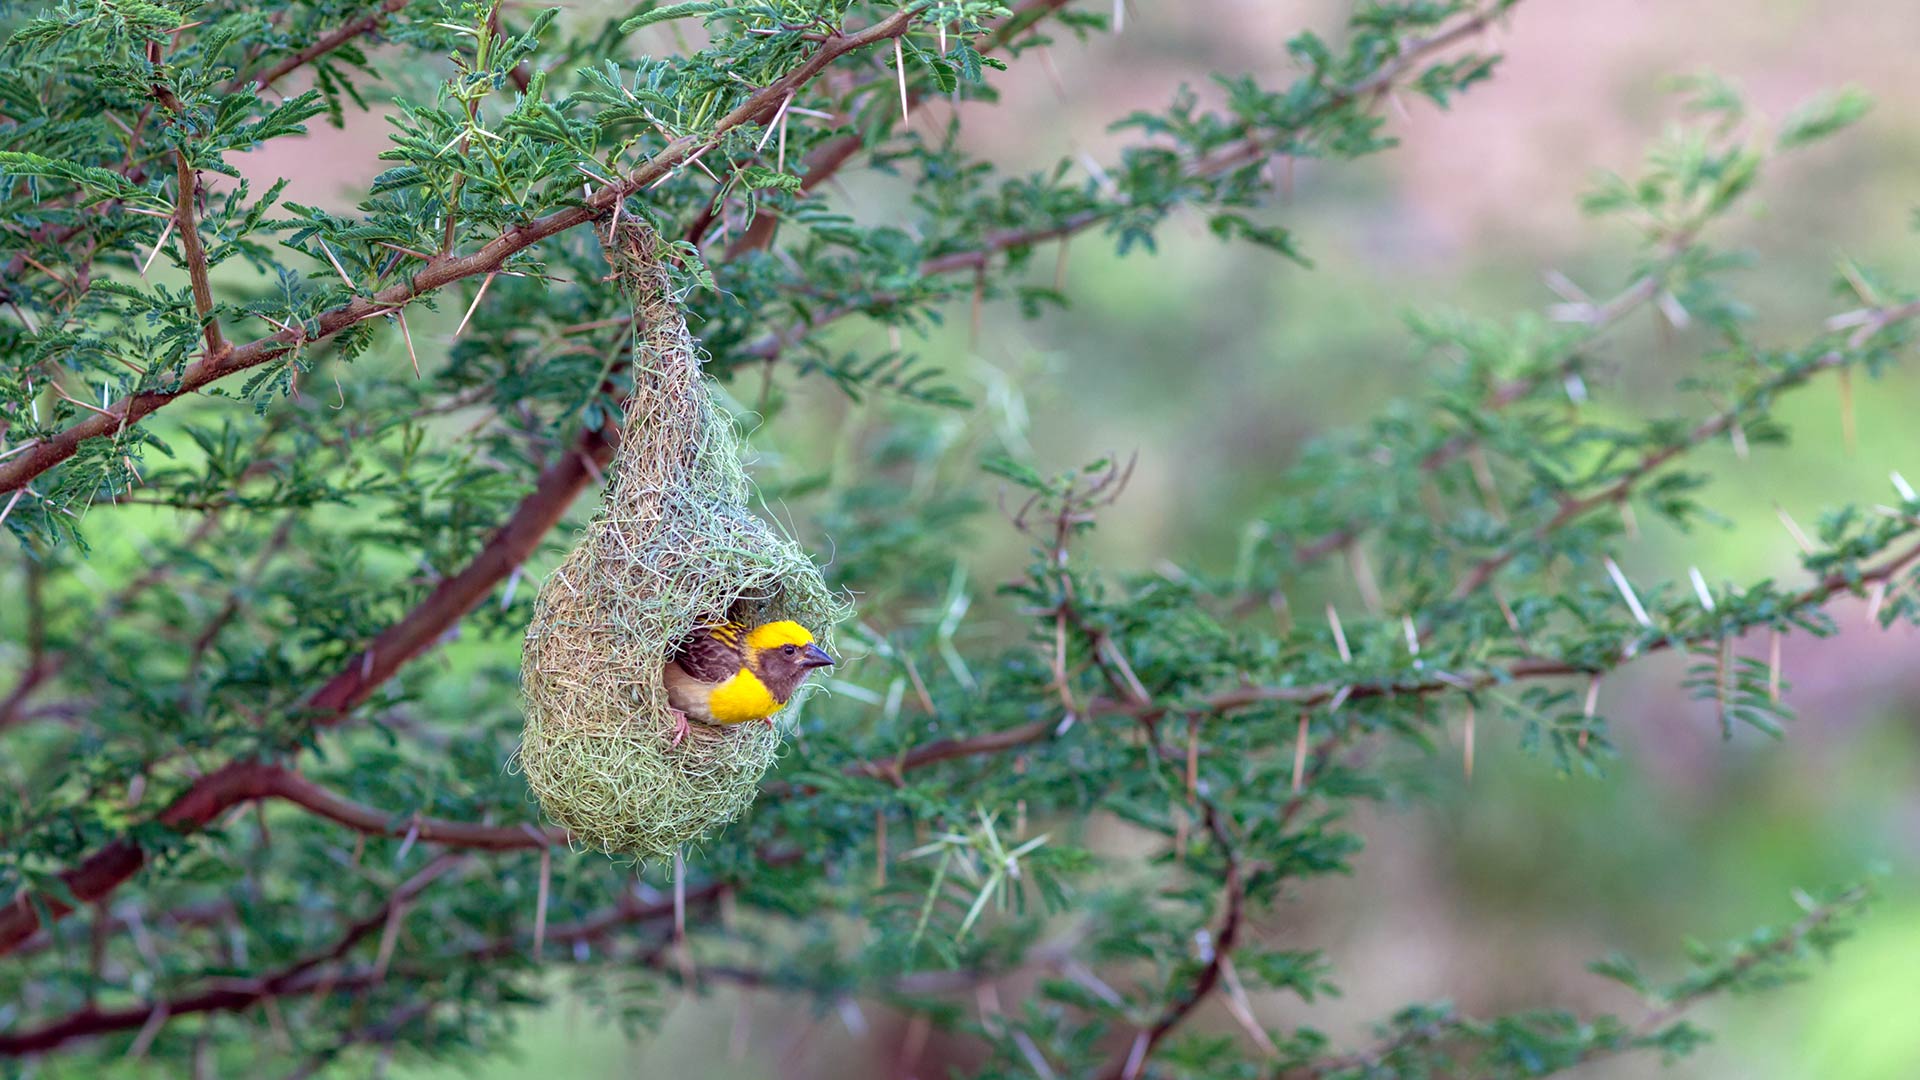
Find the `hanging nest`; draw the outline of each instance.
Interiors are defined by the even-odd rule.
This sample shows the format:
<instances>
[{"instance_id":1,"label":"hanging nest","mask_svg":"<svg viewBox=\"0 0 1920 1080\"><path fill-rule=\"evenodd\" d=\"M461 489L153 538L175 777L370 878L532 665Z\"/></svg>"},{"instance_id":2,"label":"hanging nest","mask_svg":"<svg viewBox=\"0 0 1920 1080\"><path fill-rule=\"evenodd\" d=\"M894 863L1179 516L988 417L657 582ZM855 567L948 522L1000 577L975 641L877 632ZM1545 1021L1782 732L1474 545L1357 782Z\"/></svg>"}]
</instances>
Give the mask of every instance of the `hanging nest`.
<instances>
[{"instance_id":1,"label":"hanging nest","mask_svg":"<svg viewBox=\"0 0 1920 1080\"><path fill-rule=\"evenodd\" d=\"M850 613L845 603L828 589L808 554L745 508L749 492L735 425L711 398L652 228L629 217L601 230L601 241L634 311L633 391L626 408L623 438L609 466L603 506L562 564L543 582L525 640L522 671L527 717L517 763L547 816L587 846L641 857L667 857L745 811L781 747L781 731L759 722L721 727L696 724L677 748L661 671L677 644L694 630L734 613L752 622L791 618L823 636ZM780 724L808 691L804 685L777 720Z\"/></svg>"}]
</instances>

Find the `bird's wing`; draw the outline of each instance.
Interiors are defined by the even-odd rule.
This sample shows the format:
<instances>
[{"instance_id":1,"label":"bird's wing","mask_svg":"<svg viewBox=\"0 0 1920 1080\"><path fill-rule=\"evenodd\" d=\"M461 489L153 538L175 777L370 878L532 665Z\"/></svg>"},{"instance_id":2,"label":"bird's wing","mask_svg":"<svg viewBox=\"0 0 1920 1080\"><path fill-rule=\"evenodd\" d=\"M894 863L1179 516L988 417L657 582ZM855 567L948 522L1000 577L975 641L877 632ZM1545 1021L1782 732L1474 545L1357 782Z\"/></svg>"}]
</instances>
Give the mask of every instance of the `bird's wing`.
<instances>
[{"instance_id":1,"label":"bird's wing","mask_svg":"<svg viewBox=\"0 0 1920 1080\"><path fill-rule=\"evenodd\" d=\"M744 663L744 656L734 641L738 640L737 634L716 633L715 628L707 628L696 632L683 641L672 659L686 674L701 682L717 684L731 677L740 670Z\"/></svg>"}]
</instances>

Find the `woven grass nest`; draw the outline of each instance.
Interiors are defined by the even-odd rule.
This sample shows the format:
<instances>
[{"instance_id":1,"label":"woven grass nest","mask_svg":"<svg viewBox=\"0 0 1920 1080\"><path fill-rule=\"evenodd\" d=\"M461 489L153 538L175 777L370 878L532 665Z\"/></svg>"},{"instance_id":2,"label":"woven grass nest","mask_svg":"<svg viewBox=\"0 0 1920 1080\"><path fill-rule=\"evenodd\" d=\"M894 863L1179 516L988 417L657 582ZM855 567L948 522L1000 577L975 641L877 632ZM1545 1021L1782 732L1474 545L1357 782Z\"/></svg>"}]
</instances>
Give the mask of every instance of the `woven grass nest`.
<instances>
[{"instance_id":1,"label":"woven grass nest","mask_svg":"<svg viewBox=\"0 0 1920 1080\"><path fill-rule=\"evenodd\" d=\"M753 622L792 618L824 636L850 613L805 552L746 508L749 491L737 429L710 395L652 228L629 218L601 228L601 242L634 309L633 392L626 408L623 438L609 466L603 505L575 547L541 587L522 653L525 726L517 763L547 816L583 844L613 854L666 858L735 818L749 806L781 746L782 730L757 723L718 727L697 724L677 748L660 672L676 645L694 630L735 612ZM804 686L775 721L782 724L807 691Z\"/></svg>"}]
</instances>

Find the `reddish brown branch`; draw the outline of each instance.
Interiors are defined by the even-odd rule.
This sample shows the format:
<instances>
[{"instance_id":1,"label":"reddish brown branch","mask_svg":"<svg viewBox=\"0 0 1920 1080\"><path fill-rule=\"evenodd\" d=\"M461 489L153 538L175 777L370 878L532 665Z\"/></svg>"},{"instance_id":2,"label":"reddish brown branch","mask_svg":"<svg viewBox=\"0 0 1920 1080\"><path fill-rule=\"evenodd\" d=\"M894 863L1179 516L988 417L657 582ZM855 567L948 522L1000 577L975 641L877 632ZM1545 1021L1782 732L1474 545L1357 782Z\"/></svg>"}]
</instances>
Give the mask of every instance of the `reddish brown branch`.
<instances>
[{"instance_id":1,"label":"reddish brown branch","mask_svg":"<svg viewBox=\"0 0 1920 1080\"><path fill-rule=\"evenodd\" d=\"M530 555L542 536L558 521L610 457L613 446L601 432L583 432L572 451L543 471L532 491L476 557L457 574L442 581L432 593L308 700L316 726L334 726L409 660L428 648ZM199 779L161 813L160 822L184 831L198 830L238 803L276 795L275 780L255 763L235 763ZM62 876L67 886L82 903L104 895L139 871L146 854L133 842L122 840L111 843ZM32 898L23 894L0 910L0 955L12 950L40 925ZM55 897L40 898L54 919L64 916L72 907Z\"/></svg>"},{"instance_id":2,"label":"reddish brown branch","mask_svg":"<svg viewBox=\"0 0 1920 1080\"><path fill-rule=\"evenodd\" d=\"M1674 442L1648 452L1609 483L1588 495L1563 499L1553 515L1530 531L1522 541L1512 543L1477 562L1456 585L1450 596L1456 600L1469 596L1490 581L1506 565L1571 522L1595 510L1625 502L1640 483L1683 454L1723 434L1737 424L1744 406L1737 404L1703 420ZM1846 353L1837 350L1826 353L1816 361L1772 377L1755 394L1765 398L1802 384L1825 370L1846 367L1853 359ZM1877 310L1848 340L1848 349L1857 351L1883 330L1920 315L1920 304L1911 303Z\"/></svg>"},{"instance_id":3,"label":"reddish brown branch","mask_svg":"<svg viewBox=\"0 0 1920 1080\"><path fill-rule=\"evenodd\" d=\"M1483 690L1513 682L1596 674L1593 666L1546 658L1523 659L1497 671L1416 681L1324 683L1295 686L1247 686L1210 695L1187 707L1206 714L1223 714L1260 705L1282 704L1302 708L1321 707L1343 693L1348 701L1382 697L1418 697ZM1046 740L1058 724L1047 720L961 739L942 739L910 750L894 759L855 762L844 768L845 773L889 781L901 772L946 761L1001 752ZM1786 609L1797 611L1819 606L1843 593L1889 579L1920 560L1919 542L1855 577L1836 571L1786 600ZM1175 710L1125 693L1115 697L1093 697L1086 704L1087 716L1127 716L1156 722ZM1632 658L1619 656L1618 663L1681 646L1714 640L1712 632L1685 637L1664 637L1643 645ZM1304 801L1298 795L1282 807L1283 821L1297 813ZM1319 762L1338 747L1330 741L1317 746L1314 759Z\"/></svg>"},{"instance_id":4,"label":"reddish brown branch","mask_svg":"<svg viewBox=\"0 0 1920 1080\"><path fill-rule=\"evenodd\" d=\"M460 865L461 856L442 856L396 890L385 904L349 926L332 946L265 977L224 981L219 985L142 1007L109 1010L83 1009L33 1029L0 1035L0 1057L41 1053L76 1039L142 1028L158 1014L166 1020L197 1013L242 1011L268 999L311 993L353 992L377 986L389 975L409 975L412 969L396 967L384 972L377 967L342 970L330 966L343 959L357 945L385 927L396 911L410 904L425 887ZM545 948L564 947L598 940L624 927L673 917L673 901L643 905L624 893L619 903L576 921L548 927L544 936ZM528 950L532 934L516 932L461 949L449 957L463 961L492 960ZM714 905L730 885L716 880L686 893L687 905ZM702 969L702 973L724 977L736 973L743 982L765 982L751 969ZM784 865L798 860L798 851L769 853L767 865Z\"/></svg>"},{"instance_id":5,"label":"reddish brown branch","mask_svg":"<svg viewBox=\"0 0 1920 1080\"><path fill-rule=\"evenodd\" d=\"M256 76L243 76L235 79L226 87L229 93L251 83L262 89L270 87L273 82L356 38L374 31L383 26L387 16L404 8L409 0L383 0L378 8L335 29Z\"/></svg>"},{"instance_id":6,"label":"reddish brown branch","mask_svg":"<svg viewBox=\"0 0 1920 1080\"><path fill-rule=\"evenodd\" d=\"M1143 1074L1146 1064L1159 1044L1180 1025L1219 984L1237 941L1243 923L1245 895L1240 866L1231 844L1231 839L1210 803L1202 800L1205 825L1219 844L1224 860L1225 910L1211 940L1212 950L1204 965L1178 998L1169 1004L1152 1024L1138 1032L1126 1055L1104 1074L1109 1080L1134 1080Z\"/></svg>"},{"instance_id":7,"label":"reddish brown branch","mask_svg":"<svg viewBox=\"0 0 1920 1080\"><path fill-rule=\"evenodd\" d=\"M176 147L173 152L177 188L174 220L181 242L197 315L202 323L208 361L216 361L231 350L221 331L215 313L210 281L210 263L198 231L195 210L200 188L197 172L184 148ZM178 122L185 123L185 106L167 86L157 83L153 88L155 98ZM157 60L157 45L149 49L150 56ZM106 414L96 414L97 419L108 419Z\"/></svg>"},{"instance_id":8,"label":"reddish brown branch","mask_svg":"<svg viewBox=\"0 0 1920 1080\"><path fill-rule=\"evenodd\" d=\"M679 137L619 182L603 186L579 204L514 227L469 255L438 259L404 282L323 312L313 322L312 332L282 331L187 365L173 389L138 392L36 444L0 465L0 495L22 487L36 476L72 456L84 441L117 433L176 399L235 373L268 363L302 346L329 337L361 321L399 309L417 297L469 277L498 271L510 257L536 244L601 216L620 200L674 171L695 154L806 84L837 57L896 37L910 27L915 14L901 10L858 32L833 36L798 68L755 93L720 120L709 134Z\"/></svg>"},{"instance_id":9,"label":"reddish brown branch","mask_svg":"<svg viewBox=\"0 0 1920 1080\"><path fill-rule=\"evenodd\" d=\"M800 172L802 193L809 192L832 177L857 153L866 146L862 135L855 133L835 137L817 145L804 157ZM1072 0L1026 0L974 47L982 55L988 55L1008 44L1016 35L1030 29L1041 20L1066 5ZM723 259L730 262L749 251L763 249L770 244L779 223L778 215L763 208L750 226L724 249ZM688 233L697 243L712 220L705 215ZM909 107L917 107L924 99L924 93L916 89L909 97Z\"/></svg>"},{"instance_id":10,"label":"reddish brown branch","mask_svg":"<svg viewBox=\"0 0 1920 1080\"><path fill-rule=\"evenodd\" d=\"M261 797L272 797L288 801L318 816L365 834L390 837L408 837L453 848L483 850L535 849L567 843L568 834L561 829L541 830L531 825L499 826L419 817L399 818L353 801L331 791L293 771L270 766L258 766L277 774L266 782L266 792Z\"/></svg>"},{"instance_id":11,"label":"reddish brown branch","mask_svg":"<svg viewBox=\"0 0 1920 1080\"><path fill-rule=\"evenodd\" d=\"M428 886L459 865L460 856L442 856L397 888L377 910L349 925L332 946L300 960L271 975L255 979L221 980L221 985L177 998L134 1008L102 1009L90 1006L41 1027L0 1035L0 1055L15 1056L44 1052L78 1038L142 1028L159 1016L164 1020L191 1014L245 1009L262 1000L312 990L333 992L363 988L381 982L385 972L375 971L344 975L320 970L346 956L356 945L384 926Z\"/></svg>"},{"instance_id":12,"label":"reddish brown branch","mask_svg":"<svg viewBox=\"0 0 1920 1080\"><path fill-rule=\"evenodd\" d=\"M13 688L4 699L0 699L0 730L4 730L26 716L25 703L37 688L61 669L63 658L58 655L45 655L32 660Z\"/></svg>"}]
</instances>

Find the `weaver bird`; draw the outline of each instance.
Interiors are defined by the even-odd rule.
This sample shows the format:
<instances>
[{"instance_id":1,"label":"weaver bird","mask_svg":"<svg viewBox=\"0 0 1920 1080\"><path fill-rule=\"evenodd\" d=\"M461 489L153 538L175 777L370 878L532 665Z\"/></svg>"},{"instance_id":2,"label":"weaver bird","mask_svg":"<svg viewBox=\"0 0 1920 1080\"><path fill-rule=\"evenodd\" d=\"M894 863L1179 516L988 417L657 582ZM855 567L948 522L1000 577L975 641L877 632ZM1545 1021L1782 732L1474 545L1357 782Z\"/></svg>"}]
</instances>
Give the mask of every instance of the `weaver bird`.
<instances>
[{"instance_id":1,"label":"weaver bird","mask_svg":"<svg viewBox=\"0 0 1920 1080\"><path fill-rule=\"evenodd\" d=\"M675 723L674 746L679 745L689 731L689 719L722 726L764 719L771 728L774 716L815 668L833 665L837 661L816 644L810 631L794 621L774 621L749 628L740 621L731 620L699 630L682 642L663 670L662 677Z\"/></svg>"}]
</instances>

